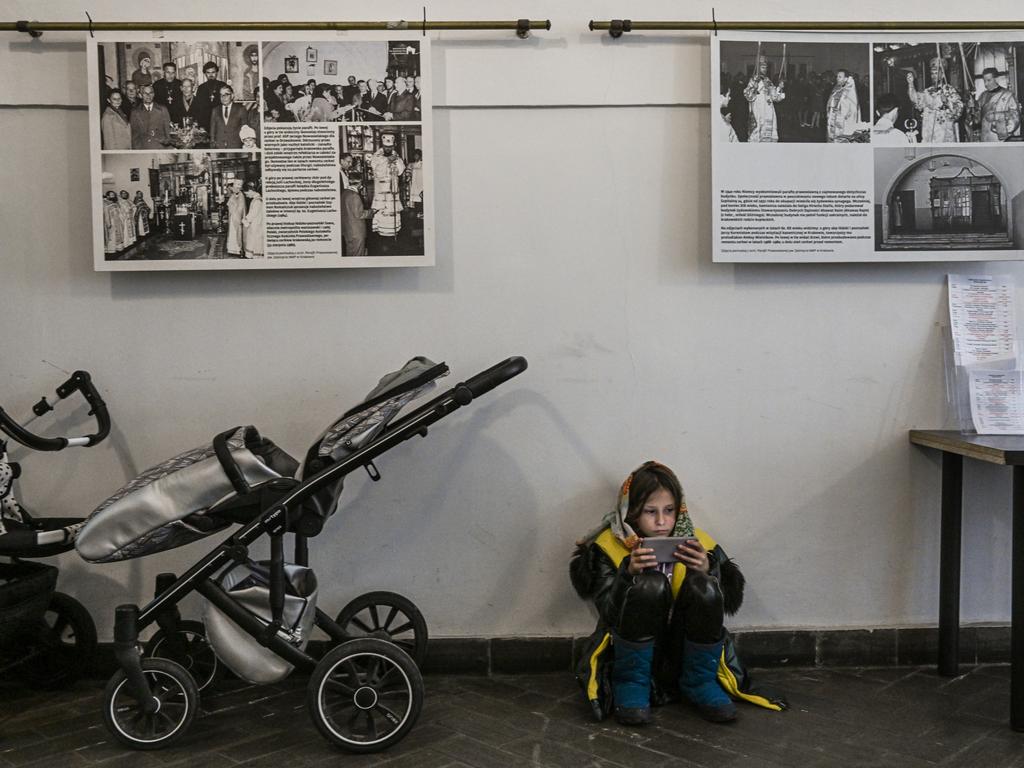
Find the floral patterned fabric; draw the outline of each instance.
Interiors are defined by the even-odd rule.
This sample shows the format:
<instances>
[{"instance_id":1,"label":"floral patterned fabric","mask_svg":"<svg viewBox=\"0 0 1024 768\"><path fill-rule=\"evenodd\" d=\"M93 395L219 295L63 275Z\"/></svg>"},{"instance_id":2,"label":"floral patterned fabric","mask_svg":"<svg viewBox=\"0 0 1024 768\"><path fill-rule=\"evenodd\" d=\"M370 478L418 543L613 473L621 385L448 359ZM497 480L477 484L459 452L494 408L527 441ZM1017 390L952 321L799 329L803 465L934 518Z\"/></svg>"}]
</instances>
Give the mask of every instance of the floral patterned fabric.
<instances>
[{"instance_id":1,"label":"floral patterned fabric","mask_svg":"<svg viewBox=\"0 0 1024 768\"><path fill-rule=\"evenodd\" d=\"M0 443L0 536L6 532L5 522L23 523L22 511L19 503L14 494L14 487L15 471L9 460L3 443Z\"/></svg>"}]
</instances>

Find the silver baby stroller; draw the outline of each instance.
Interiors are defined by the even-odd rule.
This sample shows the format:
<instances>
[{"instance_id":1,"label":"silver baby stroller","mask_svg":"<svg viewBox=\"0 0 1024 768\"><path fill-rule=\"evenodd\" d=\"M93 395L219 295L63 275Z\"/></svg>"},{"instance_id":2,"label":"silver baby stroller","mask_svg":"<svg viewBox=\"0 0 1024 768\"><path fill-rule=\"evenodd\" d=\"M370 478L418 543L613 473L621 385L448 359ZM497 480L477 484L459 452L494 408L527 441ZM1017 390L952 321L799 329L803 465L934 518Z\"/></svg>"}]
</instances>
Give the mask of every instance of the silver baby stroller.
<instances>
[{"instance_id":1,"label":"silver baby stroller","mask_svg":"<svg viewBox=\"0 0 1024 768\"><path fill-rule=\"evenodd\" d=\"M317 728L333 744L353 752L376 752L399 742L415 724L424 699L422 678L410 652L421 656L426 644L426 626L414 604L391 593L372 593L356 599L334 620L317 606L318 584L309 563L308 539L319 534L338 504L344 478L361 466L379 480L374 458L416 435L426 436L431 425L526 369L526 360L515 356L457 385L397 419L400 409L435 386L435 380L448 373L447 366L418 357L383 379L364 401L332 424L309 449L301 465L251 427L234 428L217 436L211 444L178 456L138 477L97 508L79 535L76 547L86 561L105 562L145 556L239 525L230 536L181 576L162 574L157 579L156 597L146 606L120 605L115 614L115 652L121 668L106 685L103 716L107 727L120 742L135 749L160 749L173 743L186 733L198 710L199 691L193 674L174 658L207 673L211 660L196 665L196 657L208 648L215 663L223 663L244 679L267 684L281 679L295 668L309 671L308 706ZM176 604L193 590L208 600L203 626L184 629ZM139 632L154 622L160 625L165 651L144 659L139 646ZM319 661L306 651L313 626L328 634L333 646ZM247 548L264 534L270 537L270 561L253 562ZM284 535L294 534L294 561L284 560Z\"/></svg>"},{"instance_id":2,"label":"silver baby stroller","mask_svg":"<svg viewBox=\"0 0 1024 768\"><path fill-rule=\"evenodd\" d=\"M21 465L8 459L6 442L0 438L0 558L5 559L0 564L0 675L16 674L37 687L58 688L71 683L85 671L92 662L97 642L94 622L85 607L71 596L56 590L58 575L57 567L35 561L71 551L78 530L84 522L82 518L43 517L30 511L15 495L15 483L21 472ZM35 451L59 451L69 447L88 447L100 443L109 434L110 422L107 408L86 371L77 371L55 391L62 401L78 391L83 395L97 421L97 433L84 437L42 437L30 431L0 408L0 431L15 441ZM45 397L32 408L36 418L54 410Z\"/></svg>"}]
</instances>

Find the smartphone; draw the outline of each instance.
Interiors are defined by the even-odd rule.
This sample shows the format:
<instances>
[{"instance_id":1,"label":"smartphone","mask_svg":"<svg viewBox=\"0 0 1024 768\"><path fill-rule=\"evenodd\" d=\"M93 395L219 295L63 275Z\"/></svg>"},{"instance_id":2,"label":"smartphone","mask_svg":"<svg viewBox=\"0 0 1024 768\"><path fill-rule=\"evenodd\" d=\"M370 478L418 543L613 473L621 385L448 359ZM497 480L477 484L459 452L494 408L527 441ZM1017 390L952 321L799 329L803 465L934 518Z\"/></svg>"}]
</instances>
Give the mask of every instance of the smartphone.
<instances>
[{"instance_id":1,"label":"smartphone","mask_svg":"<svg viewBox=\"0 0 1024 768\"><path fill-rule=\"evenodd\" d=\"M652 549L658 563L669 563L680 562L673 556L677 546L688 541L697 541L696 537L659 537L657 538L644 538L640 546L644 548Z\"/></svg>"}]
</instances>

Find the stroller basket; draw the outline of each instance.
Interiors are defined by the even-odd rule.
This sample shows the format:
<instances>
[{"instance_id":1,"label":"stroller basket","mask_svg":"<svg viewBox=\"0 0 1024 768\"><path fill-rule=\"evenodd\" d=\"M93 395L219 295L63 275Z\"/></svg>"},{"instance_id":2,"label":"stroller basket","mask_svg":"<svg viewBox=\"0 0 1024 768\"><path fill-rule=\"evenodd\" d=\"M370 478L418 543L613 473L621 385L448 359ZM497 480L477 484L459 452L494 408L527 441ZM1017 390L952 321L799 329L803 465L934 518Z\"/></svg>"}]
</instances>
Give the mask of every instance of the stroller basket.
<instances>
[{"instance_id":1,"label":"stroller basket","mask_svg":"<svg viewBox=\"0 0 1024 768\"><path fill-rule=\"evenodd\" d=\"M13 563L0 563L0 647L8 647L18 642L28 627L33 629L35 624L43 615L49 603L56 586L58 571L57 567L31 562L17 562Z\"/></svg>"},{"instance_id":2,"label":"stroller basket","mask_svg":"<svg viewBox=\"0 0 1024 768\"><path fill-rule=\"evenodd\" d=\"M259 641L246 633L221 611L211 604L206 604L203 620L210 643L216 649L217 657L240 678L252 683L267 684L282 680L294 666L262 645ZM288 563L285 567L285 588L282 631L296 648L305 649L314 624L317 598L317 582L312 569ZM247 562L229 567L216 578L219 584L234 600L270 625L272 618L270 603L270 562Z\"/></svg>"}]
</instances>

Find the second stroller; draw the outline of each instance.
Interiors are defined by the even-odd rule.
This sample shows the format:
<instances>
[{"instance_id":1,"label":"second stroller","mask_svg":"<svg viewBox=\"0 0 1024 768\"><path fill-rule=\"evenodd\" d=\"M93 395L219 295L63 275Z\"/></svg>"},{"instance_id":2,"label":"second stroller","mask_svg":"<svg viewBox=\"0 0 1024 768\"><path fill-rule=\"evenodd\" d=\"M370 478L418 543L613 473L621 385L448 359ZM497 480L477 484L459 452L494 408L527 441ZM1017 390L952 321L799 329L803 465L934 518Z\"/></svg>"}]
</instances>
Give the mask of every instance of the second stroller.
<instances>
[{"instance_id":1,"label":"second stroller","mask_svg":"<svg viewBox=\"0 0 1024 768\"><path fill-rule=\"evenodd\" d=\"M96 647L96 630L92 619L85 607L70 595L57 591L58 567L36 561L71 551L78 531L84 522L81 518L47 517L29 511L15 495L15 482L21 474L20 464L9 459L6 442L0 438L0 557L6 560L0 563L0 672L5 678L10 671L37 687L55 689L68 685L90 667ZM0 432L33 451L60 451L70 447L91 447L103 441L109 433L110 425L108 410L87 372L77 371L55 391L61 401L78 392L82 394L97 422L97 433L81 437L43 437L32 432L0 408ZM54 410L45 397L32 408L36 418Z\"/></svg>"}]
</instances>

